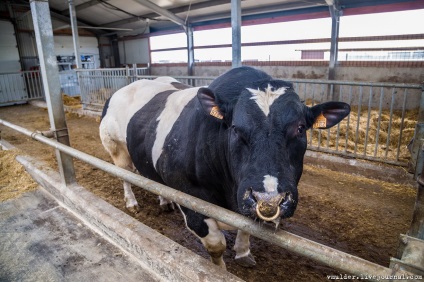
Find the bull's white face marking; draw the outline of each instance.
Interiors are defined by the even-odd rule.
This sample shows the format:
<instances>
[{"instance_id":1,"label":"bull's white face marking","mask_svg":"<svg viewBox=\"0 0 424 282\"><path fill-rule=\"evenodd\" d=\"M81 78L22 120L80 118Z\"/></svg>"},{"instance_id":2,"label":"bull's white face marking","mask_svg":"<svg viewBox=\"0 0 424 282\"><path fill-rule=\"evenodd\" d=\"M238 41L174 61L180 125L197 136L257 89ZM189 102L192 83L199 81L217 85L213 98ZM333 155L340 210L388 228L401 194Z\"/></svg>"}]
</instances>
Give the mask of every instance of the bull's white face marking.
<instances>
[{"instance_id":1,"label":"bull's white face marking","mask_svg":"<svg viewBox=\"0 0 424 282\"><path fill-rule=\"evenodd\" d=\"M156 130L156 138L152 150L152 158L154 167L156 168L157 162L163 150L164 143L166 138L170 132L174 124L180 115L184 108L196 95L199 88L190 88L183 90L175 92L168 96L167 101L163 110L157 119L158 123Z\"/></svg>"},{"instance_id":2,"label":"bull's white face marking","mask_svg":"<svg viewBox=\"0 0 424 282\"><path fill-rule=\"evenodd\" d=\"M263 91L259 89L260 88L256 89L247 88L248 91L252 93L252 97L249 99L255 100L260 109L264 112L265 116L268 116L270 109L271 106L277 98L284 94L287 88L286 87L282 87L274 90L270 84L268 84L268 87Z\"/></svg>"},{"instance_id":3,"label":"bull's white face marking","mask_svg":"<svg viewBox=\"0 0 424 282\"><path fill-rule=\"evenodd\" d=\"M264 178L263 182L264 186L266 192L272 193L273 192L277 192L278 183L278 179L275 177L269 175L265 175Z\"/></svg>"}]
</instances>

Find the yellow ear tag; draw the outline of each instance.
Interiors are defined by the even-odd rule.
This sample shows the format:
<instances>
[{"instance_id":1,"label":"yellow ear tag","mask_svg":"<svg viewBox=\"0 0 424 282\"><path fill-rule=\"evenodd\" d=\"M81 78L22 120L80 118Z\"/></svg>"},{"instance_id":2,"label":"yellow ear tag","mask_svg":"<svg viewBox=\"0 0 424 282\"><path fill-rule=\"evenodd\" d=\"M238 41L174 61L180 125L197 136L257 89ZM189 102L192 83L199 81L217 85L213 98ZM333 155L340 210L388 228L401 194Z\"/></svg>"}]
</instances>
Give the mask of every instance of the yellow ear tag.
<instances>
[{"instance_id":1,"label":"yellow ear tag","mask_svg":"<svg viewBox=\"0 0 424 282\"><path fill-rule=\"evenodd\" d=\"M321 113L316 119L314 125L313 123L313 128L325 128L326 126L326 124L327 120L325 116Z\"/></svg>"},{"instance_id":2,"label":"yellow ear tag","mask_svg":"<svg viewBox=\"0 0 424 282\"><path fill-rule=\"evenodd\" d=\"M219 119L223 119L223 115L219 112L219 110L218 106L214 106L214 108L213 106L210 112L210 115L214 117Z\"/></svg>"}]
</instances>

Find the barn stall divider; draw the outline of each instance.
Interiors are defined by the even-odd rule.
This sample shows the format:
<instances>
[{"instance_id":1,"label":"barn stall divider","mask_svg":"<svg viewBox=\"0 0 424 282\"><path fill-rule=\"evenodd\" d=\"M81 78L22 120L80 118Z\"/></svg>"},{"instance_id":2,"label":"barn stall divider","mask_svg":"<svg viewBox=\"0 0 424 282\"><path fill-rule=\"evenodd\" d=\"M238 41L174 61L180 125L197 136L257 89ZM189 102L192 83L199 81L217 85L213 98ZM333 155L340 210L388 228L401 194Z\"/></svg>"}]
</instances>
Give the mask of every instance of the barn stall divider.
<instances>
[{"instance_id":1,"label":"barn stall divider","mask_svg":"<svg viewBox=\"0 0 424 282\"><path fill-rule=\"evenodd\" d=\"M0 106L5 106L9 105L26 103L30 100L39 99L44 98L44 93L41 75L39 71L21 71L23 72L7 73L0 73Z\"/></svg>"},{"instance_id":2,"label":"barn stall divider","mask_svg":"<svg viewBox=\"0 0 424 282\"><path fill-rule=\"evenodd\" d=\"M416 176L420 170L418 158L421 140L424 136L424 98L423 85L417 84L383 83L352 82L342 81L291 79L285 79L292 82L296 91L308 106L332 100L345 102L351 105L352 110L349 116L335 127L327 130L311 129L308 135L308 149L316 151L340 155L345 157L362 159L381 162L394 165L408 167ZM101 111L106 100L111 97L113 93L136 79L153 79L158 76L134 75L129 76L125 69L100 69L96 70L77 70L81 89L81 101L85 110ZM181 76L173 77L183 83L194 86L207 86L215 77ZM417 138L413 140L415 133Z\"/></svg>"},{"instance_id":3,"label":"barn stall divider","mask_svg":"<svg viewBox=\"0 0 424 282\"><path fill-rule=\"evenodd\" d=\"M71 156L85 162L110 174L120 178L157 195L159 195L188 208L195 211L247 232L258 238L264 240L322 264L343 272L352 274L351 278L356 279L364 279L372 281L378 281L382 279L418 279L423 276L418 273L405 270L411 263L414 268L414 262L409 261L405 264L402 260L393 260L391 268L385 267L313 241L280 229L276 230L268 226L260 224L248 218L220 207L151 180L121 168L48 138L44 136L39 132L34 132L11 123L0 119L1 124ZM418 250L418 254L423 253L423 247L421 244L421 249L414 248L413 252ZM424 228L421 223L420 229ZM418 256L414 252L412 255ZM417 222L421 222L420 218Z\"/></svg>"}]
</instances>

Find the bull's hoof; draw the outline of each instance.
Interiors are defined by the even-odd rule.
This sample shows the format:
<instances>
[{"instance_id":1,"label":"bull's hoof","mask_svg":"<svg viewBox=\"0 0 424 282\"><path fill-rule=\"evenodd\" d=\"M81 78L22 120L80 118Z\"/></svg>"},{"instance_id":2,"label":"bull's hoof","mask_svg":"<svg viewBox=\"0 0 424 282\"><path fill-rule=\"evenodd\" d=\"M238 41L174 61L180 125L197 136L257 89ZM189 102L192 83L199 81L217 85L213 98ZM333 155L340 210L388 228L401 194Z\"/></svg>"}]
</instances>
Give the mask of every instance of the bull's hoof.
<instances>
[{"instance_id":1,"label":"bull's hoof","mask_svg":"<svg viewBox=\"0 0 424 282\"><path fill-rule=\"evenodd\" d=\"M174 204L175 203L171 202L166 204L160 205L160 208L162 212L171 212L175 210Z\"/></svg>"},{"instance_id":2,"label":"bull's hoof","mask_svg":"<svg viewBox=\"0 0 424 282\"><path fill-rule=\"evenodd\" d=\"M133 214L137 214L140 210L140 208L138 204L130 206L127 205L126 208L129 212Z\"/></svg>"},{"instance_id":3,"label":"bull's hoof","mask_svg":"<svg viewBox=\"0 0 424 282\"><path fill-rule=\"evenodd\" d=\"M237 263L242 266L247 268L254 267L256 264L256 262L252 254L249 253L247 256L239 257L240 258L235 258L236 263Z\"/></svg>"}]
</instances>

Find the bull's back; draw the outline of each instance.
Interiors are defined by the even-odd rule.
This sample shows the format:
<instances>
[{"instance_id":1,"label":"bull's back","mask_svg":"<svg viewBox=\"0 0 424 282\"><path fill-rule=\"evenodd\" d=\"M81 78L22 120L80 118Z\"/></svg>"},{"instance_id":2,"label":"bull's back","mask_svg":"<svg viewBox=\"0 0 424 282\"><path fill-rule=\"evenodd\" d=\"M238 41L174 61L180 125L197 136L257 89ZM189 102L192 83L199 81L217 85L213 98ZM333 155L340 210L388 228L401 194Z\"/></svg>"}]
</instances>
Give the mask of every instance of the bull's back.
<instances>
[{"instance_id":1,"label":"bull's back","mask_svg":"<svg viewBox=\"0 0 424 282\"><path fill-rule=\"evenodd\" d=\"M127 129L127 145L129 152L134 164L139 172L143 175L156 181L162 182L162 172L158 171L157 164L162 155L167 153L167 149L170 145L168 138L175 125L184 121L179 120L184 110L190 112L194 110L188 106L193 100L197 93L198 88L189 88L184 90L174 91L172 90L159 93L146 104L146 105L136 112L130 120ZM181 132L182 137L187 134Z\"/></svg>"},{"instance_id":2,"label":"bull's back","mask_svg":"<svg viewBox=\"0 0 424 282\"><path fill-rule=\"evenodd\" d=\"M121 142L125 142L126 136L126 128L130 119L134 114L137 111L150 101L156 95L161 92L169 90L176 90L172 84L153 80L139 80L128 85L115 92L111 98L107 101L103 110L100 131L106 131L110 138L115 139Z\"/></svg>"},{"instance_id":3,"label":"bull's back","mask_svg":"<svg viewBox=\"0 0 424 282\"><path fill-rule=\"evenodd\" d=\"M151 99L161 92L169 90L176 90L171 84L152 80L139 80L128 85L115 92L111 98L106 103L103 110L102 117L99 130L102 143L105 148L114 159L114 155L128 155L126 143L126 130L130 119L134 114L138 110L148 103Z\"/></svg>"}]
</instances>

